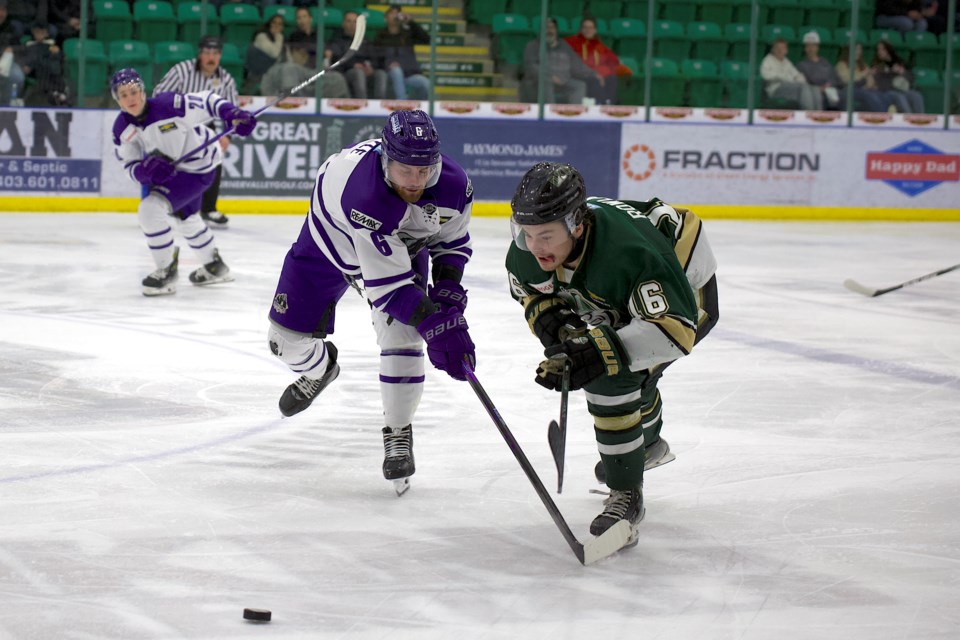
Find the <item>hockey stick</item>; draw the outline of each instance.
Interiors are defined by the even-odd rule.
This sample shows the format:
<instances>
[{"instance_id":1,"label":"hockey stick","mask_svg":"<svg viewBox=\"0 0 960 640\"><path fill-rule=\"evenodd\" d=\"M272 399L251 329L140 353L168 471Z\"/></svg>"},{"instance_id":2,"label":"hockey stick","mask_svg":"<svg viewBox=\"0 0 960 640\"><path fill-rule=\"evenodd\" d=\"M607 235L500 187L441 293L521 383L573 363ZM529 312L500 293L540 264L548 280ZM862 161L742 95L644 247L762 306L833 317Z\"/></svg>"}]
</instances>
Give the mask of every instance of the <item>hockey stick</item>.
<instances>
[{"instance_id":1,"label":"hockey stick","mask_svg":"<svg viewBox=\"0 0 960 640\"><path fill-rule=\"evenodd\" d=\"M918 277L890 287L877 289L867 287L850 278L844 281L844 286L852 291L856 292L869 297L876 297L902 288L911 285L942 275L955 270L960 269L960 263L952 266Z\"/></svg>"},{"instance_id":2,"label":"hockey stick","mask_svg":"<svg viewBox=\"0 0 960 640\"><path fill-rule=\"evenodd\" d=\"M255 117L267 109L305 88L315 82L327 72L335 69L352 58L361 46L365 34L366 24L366 14L362 13L357 16L355 35L349 48L339 60L326 69L322 70L298 85L278 95L261 108L252 113ZM179 164L206 148L223 137L233 132L234 128L230 127L174 161L174 165Z\"/></svg>"},{"instance_id":3,"label":"hockey stick","mask_svg":"<svg viewBox=\"0 0 960 640\"><path fill-rule=\"evenodd\" d=\"M551 421L548 427L548 443L556 465L558 474L557 494L562 493L564 470L568 399L569 394L571 362L568 357L564 357L564 361L561 385L560 421Z\"/></svg>"},{"instance_id":4,"label":"hockey stick","mask_svg":"<svg viewBox=\"0 0 960 640\"><path fill-rule=\"evenodd\" d=\"M464 360L462 366L468 382L518 461L566 541L581 564L588 565L614 553L628 544L632 533L629 523L625 520L620 520L601 535L582 543L576 538L513 435L482 386L469 364Z\"/></svg>"}]
</instances>

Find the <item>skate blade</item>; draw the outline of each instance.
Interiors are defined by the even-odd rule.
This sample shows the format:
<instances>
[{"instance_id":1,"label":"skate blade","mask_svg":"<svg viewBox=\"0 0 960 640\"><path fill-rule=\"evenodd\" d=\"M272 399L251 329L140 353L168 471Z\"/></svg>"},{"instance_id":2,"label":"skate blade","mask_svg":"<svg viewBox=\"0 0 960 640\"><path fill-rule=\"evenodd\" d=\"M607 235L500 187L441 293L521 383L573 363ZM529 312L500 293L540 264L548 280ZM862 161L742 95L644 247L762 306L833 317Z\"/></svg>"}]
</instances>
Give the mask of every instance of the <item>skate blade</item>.
<instances>
[{"instance_id":1,"label":"skate blade","mask_svg":"<svg viewBox=\"0 0 960 640\"><path fill-rule=\"evenodd\" d=\"M405 478L395 479L392 482L395 490L398 497L401 496L409 490L410 486L410 481L409 476Z\"/></svg>"},{"instance_id":2,"label":"skate blade","mask_svg":"<svg viewBox=\"0 0 960 640\"><path fill-rule=\"evenodd\" d=\"M657 460L649 464L649 466L645 465L645 470L653 469L671 462L676 459L676 455L671 452L669 452Z\"/></svg>"},{"instance_id":3,"label":"skate blade","mask_svg":"<svg viewBox=\"0 0 960 640\"><path fill-rule=\"evenodd\" d=\"M214 284L231 282L235 280L234 276L232 274L228 274L228 275L220 277L208 279L203 281L197 282L190 281L195 285L198 286L205 286Z\"/></svg>"},{"instance_id":4,"label":"skate blade","mask_svg":"<svg viewBox=\"0 0 960 640\"><path fill-rule=\"evenodd\" d=\"M143 288L142 292L144 296L151 297L174 294L176 291L176 286L166 286L168 287L148 288Z\"/></svg>"},{"instance_id":5,"label":"skate blade","mask_svg":"<svg viewBox=\"0 0 960 640\"><path fill-rule=\"evenodd\" d=\"M638 544L639 534L639 526L645 516L645 507L636 524L632 525L626 520L620 520L600 535L584 543L584 565L588 565L610 556L624 549L631 548Z\"/></svg>"}]
</instances>

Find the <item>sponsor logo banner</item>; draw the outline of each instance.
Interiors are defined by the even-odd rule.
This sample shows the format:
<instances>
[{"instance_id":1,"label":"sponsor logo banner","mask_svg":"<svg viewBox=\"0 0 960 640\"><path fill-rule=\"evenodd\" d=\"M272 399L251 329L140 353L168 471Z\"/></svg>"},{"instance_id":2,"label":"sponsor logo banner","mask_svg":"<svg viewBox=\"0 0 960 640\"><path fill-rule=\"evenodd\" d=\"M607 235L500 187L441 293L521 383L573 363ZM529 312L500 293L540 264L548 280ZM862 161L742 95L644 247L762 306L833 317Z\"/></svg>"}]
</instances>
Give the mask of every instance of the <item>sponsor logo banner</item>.
<instances>
[{"instance_id":1,"label":"sponsor logo banner","mask_svg":"<svg viewBox=\"0 0 960 640\"><path fill-rule=\"evenodd\" d=\"M919 140L915 139L884 152L868 152L866 156L866 180L880 180L911 197L916 196L945 182L957 182L960 178L960 154L947 154Z\"/></svg>"},{"instance_id":2,"label":"sponsor logo banner","mask_svg":"<svg viewBox=\"0 0 960 640\"><path fill-rule=\"evenodd\" d=\"M98 112L65 110L33 109L0 110L0 192L8 193L21 192L34 194L99 193L101 188L101 165L100 146L102 117Z\"/></svg>"}]
</instances>

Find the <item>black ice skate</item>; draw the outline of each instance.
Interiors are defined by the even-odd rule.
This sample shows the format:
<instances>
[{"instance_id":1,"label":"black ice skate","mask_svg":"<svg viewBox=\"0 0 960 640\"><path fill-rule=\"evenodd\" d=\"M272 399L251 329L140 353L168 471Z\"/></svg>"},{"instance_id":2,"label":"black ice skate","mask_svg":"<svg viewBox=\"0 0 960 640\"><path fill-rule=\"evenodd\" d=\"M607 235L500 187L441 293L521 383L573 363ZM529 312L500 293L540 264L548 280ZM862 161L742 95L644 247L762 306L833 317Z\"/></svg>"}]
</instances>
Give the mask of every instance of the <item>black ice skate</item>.
<instances>
[{"instance_id":1,"label":"black ice skate","mask_svg":"<svg viewBox=\"0 0 960 640\"><path fill-rule=\"evenodd\" d=\"M190 274L189 279L194 285L206 285L224 282L229 282L234 280L229 268L220 258L218 250L215 249L212 261L204 265Z\"/></svg>"},{"instance_id":2,"label":"black ice skate","mask_svg":"<svg viewBox=\"0 0 960 640\"><path fill-rule=\"evenodd\" d=\"M631 529L631 536L628 542L628 546L636 543L637 538L636 534L637 526L644 517L645 511L641 486L628 491L612 490L609 497L604 501L604 510L592 522L590 528L590 534L597 536L601 535L618 522L622 520L629 522Z\"/></svg>"},{"instance_id":3,"label":"black ice skate","mask_svg":"<svg viewBox=\"0 0 960 640\"><path fill-rule=\"evenodd\" d=\"M338 377L340 370L337 360L338 353L336 348L331 342L326 342L329 361L323 376L319 380L302 376L286 388L279 402L279 407L282 414L287 417L292 416L308 408L319 393Z\"/></svg>"},{"instance_id":4,"label":"black ice skate","mask_svg":"<svg viewBox=\"0 0 960 640\"><path fill-rule=\"evenodd\" d=\"M213 210L215 211L201 212L201 217L208 225L208 227L218 229L227 229L229 220L228 217L219 211Z\"/></svg>"},{"instance_id":5,"label":"black ice skate","mask_svg":"<svg viewBox=\"0 0 960 640\"><path fill-rule=\"evenodd\" d=\"M382 471L385 478L394 482L394 487L398 495L402 495L409 487L409 477L415 473L415 463L412 449L413 445L412 430L412 425L407 425L399 428L384 427L382 431L384 443L385 455Z\"/></svg>"},{"instance_id":6,"label":"black ice skate","mask_svg":"<svg viewBox=\"0 0 960 640\"><path fill-rule=\"evenodd\" d=\"M175 293L176 289L176 282L178 274L178 260L179 248L175 246L171 262L167 266L159 268L142 280L142 291L144 296L152 296L167 295Z\"/></svg>"},{"instance_id":7,"label":"black ice skate","mask_svg":"<svg viewBox=\"0 0 960 640\"><path fill-rule=\"evenodd\" d=\"M666 440L660 437L656 442L646 447L644 470L652 469L663 465L676 459L676 455L672 453ZM599 483L605 484L606 480L605 471L602 460L595 465L595 475Z\"/></svg>"}]
</instances>

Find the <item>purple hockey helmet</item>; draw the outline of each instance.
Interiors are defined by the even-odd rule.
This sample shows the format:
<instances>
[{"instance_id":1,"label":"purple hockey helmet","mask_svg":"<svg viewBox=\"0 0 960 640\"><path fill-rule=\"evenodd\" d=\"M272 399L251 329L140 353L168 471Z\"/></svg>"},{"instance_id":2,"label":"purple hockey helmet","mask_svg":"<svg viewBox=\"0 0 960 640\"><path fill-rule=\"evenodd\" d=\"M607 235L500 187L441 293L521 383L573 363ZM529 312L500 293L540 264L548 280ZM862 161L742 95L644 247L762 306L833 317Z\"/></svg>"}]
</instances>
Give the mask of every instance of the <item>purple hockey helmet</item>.
<instances>
[{"instance_id":1,"label":"purple hockey helmet","mask_svg":"<svg viewBox=\"0 0 960 640\"><path fill-rule=\"evenodd\" d=\"M141 76L135 69L129 68L124 68L114 73L110 82L112 96L116 101L118 98L118 91L121 86L132 84L137 85L141 91L145 91L145 84Z\"/></svg>"},{"instance_id":2,"label":"purple hockey helmet","mask_svg":"<svg viewBox=\"0 0 960 640\"><path fill-rule=\"evenodd\" d=\"M396 111L391 113L382 132L382 145L388 158L403 164L418 166L434 165L440 163L440 140L435 126L429 115L420 109L410 111Z\"/></svg>"}]
</instances>

